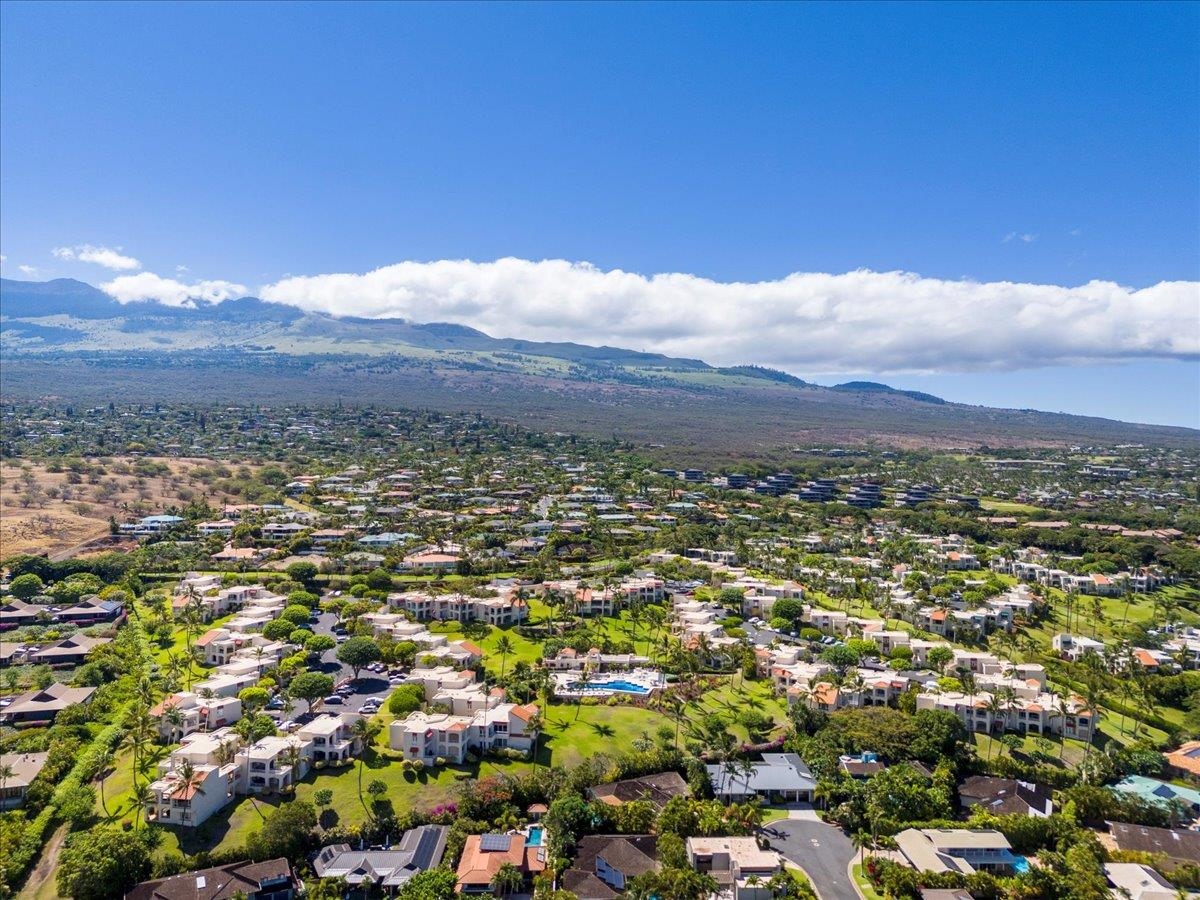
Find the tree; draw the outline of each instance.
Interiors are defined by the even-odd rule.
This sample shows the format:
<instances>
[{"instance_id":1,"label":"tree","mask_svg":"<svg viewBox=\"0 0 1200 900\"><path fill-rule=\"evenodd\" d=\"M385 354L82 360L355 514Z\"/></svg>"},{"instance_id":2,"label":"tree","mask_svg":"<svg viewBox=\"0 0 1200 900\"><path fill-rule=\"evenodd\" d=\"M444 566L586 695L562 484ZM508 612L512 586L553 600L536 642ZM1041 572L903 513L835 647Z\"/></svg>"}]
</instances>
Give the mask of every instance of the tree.
<instances>
[{"instance_id":1,"label":"tree","mask_svg":"<svg viewBox=\"0 0 1200 900\"><path fill-rule=\"evenodd\" d=\"M516 866L507 862L502 864L493 876L490 882L490 887L502 896L514 893L520 889L524 880L524 876Z\"/></svg>"},{"instance_id":2,"label":"tree","mask_svg":"<svg viewBox=\"0 0 1200 900\"><path fill-rule=\"evenodd\" d=\"M307 701L310 711L315 701L329 695L334 688L334 679L329 675L317 672L304 672L293 679L288 690L292 696Z\"/></svg>"},{"instance_id":3,"label":"tree","mask_svg":"<svg viewBox=\"0 0 1200 900\"><path fill-rule=\"evenodd\" d=\"M280 806L266 817L261 831L252 833L247 842L247 849L253 858L260 861L282 856L298 864L312 845L312 834L317 824L317 816L315 808L312 804L302 800L293 800Z\"/></svg>"},{"instance_id":4,"label":"tree","mask_svg":"<svg viewBox=\"0 0 1200 900\"><path fill-rule=\"evenodd\" d=\"M953 650L948 646L938 645L929 650L927 657L928 666L935 671L943 671L946 665L950 663L954 657Z\"/></svg>"},{"instance_id":5,"label":"tree","mask_svg":"<svg viewBox=\"0 0 1200 900\"><path fill-rule=\"evenodd\" d=\"M359 756L358 779L358 792L362 803L362 774L367 752L375 738L381 730L383 726L361 716L353 722L350 729L351 735L360 742L362 746Z\"/></svg>"},{"instance_id":6,"label":"tree","mask_svg":"<svg viewBox=\"0 0 1200 900\"><path fill-rule=\"evenodd\" d=\"M303 645L305 652L314 657L319 657L329 650L337 646L335 639L329 635L312 633L306 637Z\"/></svg>"},{"instance_id":7,"label":"tree","mask_svg":"<svg viewBox=\"0 0 1200 900\"><path fill-rule=\"evenodd\" d=\"M122 895L130 888L147 877L150 869L150 852L142 835L110 828L98 828L72 834L58 859L57 884L60 895L78 900L101 900Z\"/></svg>"},{"instance_id":8,"label":"tree","mask_svg":"<svg viewBox=\"0 0 1200 900\"><path fill-rule=\"evenodd\" d=\"M14 578L10 585L10 591L15 598L22 600L28 600L32 597L42 594L44 589L44 584L41 578L33 573L27 573Z\"/></svg>"},{"instance_id":9,"label":"tree","mask_svg":"<svg viewBox=\"0 0 1200 900\"><path fill-rule=\"evenodd\" d=\"M238 697L242 705L244 711L248 714L253 714L265 707L270 700L270 693L265 688L253 686L244 689L238 693Z\"/></svg>"},{"instance_id":10,"label":"tree","mask_svg":"<svg viewBox=\"0 0 1200 900\"><path fill-rule=\"evenodd\" d=\"M357 636L349 639L338 648L337 657L340 662L351 667L353 671L353 677L357 680L360 670L366 666L381 659L381 651L378 643L375 639L364 636Z\"/></svg>"},{"instance_id":11,"label":"tree","mask_svg":"<svg viewBox=\"0 0 1200 900\"><path fill-rule=\"evenodd\" d=\"M390 696L388 700L388 708L391 713L398 718L404 718L421 707L425 698L424 690L421 684L405 684L397 687Z\"/></svg>"},{"instance_id":12,"label":"tree","mask_svg":"<svg viewBox=\"0 0 1200 900\"><path fill-rule=\"evenodd\" d=\"M289 564L286 568L286 574L291 580L306 584L311 582L315 579L319 572L319 568L315 563L300 561Z\"/></svg>"},{"instance_id":13,"label":"tree","mask_svg":"<svg viewBox=\"0 0 1200 900\"><path fill-rule=\"evenodd\" d=\"M513 643L508 635L504 633L498 640L496 646L496 652L500 654L502 663L501 668L500 678L503 679L505 673L507 656L514 651L514 647Z\"/></svg>"},{"instance_id":14,"label":"tree","mask_svg":"<svg viewBox=\"0 0 1200 900\"><path fill-rule=\"evenodd\" d=\"M457 875L452 869L440 867L419 873L404 883L398 894L398 900L455 900Z\"/></svg>"},{"instance_id":15,"label":"tree","mask_svg":"<svg viewBox=\"0 0 1200 900\"><path fill-rule=\"evenodd\" d=\"M832 665L841 679L849 668L856 665L860 660L859 654L847 645L834 645L823 651L821 655L822 660Z\"/></svg>"}]
</instances>

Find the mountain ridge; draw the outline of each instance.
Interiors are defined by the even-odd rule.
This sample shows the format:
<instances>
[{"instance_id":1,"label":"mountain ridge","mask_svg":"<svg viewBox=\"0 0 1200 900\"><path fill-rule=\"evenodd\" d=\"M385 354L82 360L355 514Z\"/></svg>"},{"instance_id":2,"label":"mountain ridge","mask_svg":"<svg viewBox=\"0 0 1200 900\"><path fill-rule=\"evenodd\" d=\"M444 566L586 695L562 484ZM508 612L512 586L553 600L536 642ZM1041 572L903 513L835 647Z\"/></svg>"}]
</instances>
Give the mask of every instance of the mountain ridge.
<instances>
[{"instance_id":1,"label":"mountain ridge","mask_svg":"<svg viewBox=\"0 0 1200 900\"><path fill-rule=\"evenodd\" d=\"M65 279L38 283L0 279L0 388L7 399L51 396L100 400L113 396L142 401L222 398L228 402L336 399L481 410L547 428L619 435L632 440L717 451L802 444L882 442L906 446L1019 446L1137 442L1200 445L1200 431L1065 414L971 406L870 381L818 386L784 372L754 365L715 367L703 361L613 347L492 337L467 325L334 316L249 297L181 308L150 302L121 303L86 283Z\"/></svg>"}]
</instances>

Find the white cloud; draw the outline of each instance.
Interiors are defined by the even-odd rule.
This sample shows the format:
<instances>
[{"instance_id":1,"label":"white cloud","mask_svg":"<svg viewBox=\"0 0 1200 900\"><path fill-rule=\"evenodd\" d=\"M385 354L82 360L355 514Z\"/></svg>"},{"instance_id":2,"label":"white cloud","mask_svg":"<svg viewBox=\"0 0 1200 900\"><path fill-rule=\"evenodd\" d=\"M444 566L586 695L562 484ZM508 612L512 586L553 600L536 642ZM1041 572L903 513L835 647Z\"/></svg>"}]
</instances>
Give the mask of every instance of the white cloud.
<instances>
[{"instance_id":1,"label":"white cloud","mask_svg":"<svg viewBox=\"0 0 1200 900\"><path fill-rule=\"evenodd\" d=\"M918 372L1001 370L1143 357L1200 358L1200 285L1194 282L1164 282L1139 290L1100 280L1077 286L935 279L904 272L795 273L774 281L722 283L680 272L647 276L561 260L532 261L509 258L483 263L461 260L398 263L366 273L289 277L262 288L262 298L332 314L462 323L496 336L606 344L697 358L716 364L758 363L798 372ZM155 276L138 275L103 287L119 299L136 299L121 283ZM163 282L174 286L175 303L187 290L176 282Z\"/></svg>"},{"instance_id":2,"label":"white cloud","mask_svg":"<svg viewBox=\"0 0 1200 900\"><path fill-rule=\"evenodd\" d=\"M221 280L204 280L188 284L173 279L165 278L149 272L143 272L135 275L121 276L99 287L122 303L151 300L170 306L191 306L196 299L217 303L247 295L247 289L243 285Z\"/></svg>"},{"instance_id":3,"label":"white cloud","mask_svg":"<svg viewBox=\"0 0 1200 900\"><path fill-rule=\"evenodd\" d=\"M1009 243L1015 240L1018 240L1024 243L1031 243L1037 240L1037 235L1030 233L1021 233L1013 231L1005 234L1002 239L1002 243Z\"/></svg>"},{"instance_id":4,"label":"white cloud","mask_svg":"<svg viewBox=\"0 0 1200 900\"><path fill-rule=\"evenodd\" d=\"M18 268L22 273L28 276L35 276L40 270L36 267L27 265L19 265Z\"/></svg>"},{"instance_id":5,"label":"white cloud","mask_svg":"<svg viewBox=\"0 0 1200 900\"><path fill-rule=\"evenodd\" d=\"M72 247L57 247L52 250L53 256L66 261L77 261L96 264L113 270L124 271L135 270L141 268L141 263L137 259L119 252L121 248L112 249L107 247L85 244Z\"/></svg>"}]
</instances>

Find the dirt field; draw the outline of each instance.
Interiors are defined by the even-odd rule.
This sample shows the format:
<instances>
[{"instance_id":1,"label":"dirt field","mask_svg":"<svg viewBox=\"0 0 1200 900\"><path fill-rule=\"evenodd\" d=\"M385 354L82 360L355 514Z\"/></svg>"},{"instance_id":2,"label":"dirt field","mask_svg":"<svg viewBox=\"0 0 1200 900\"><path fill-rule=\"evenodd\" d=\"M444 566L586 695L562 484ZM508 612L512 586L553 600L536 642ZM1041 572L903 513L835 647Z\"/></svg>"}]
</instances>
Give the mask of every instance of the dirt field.
<instances>
[{"instance_id":1,"label":"dirt field","mask_svg":"<svg viewBox=\"0 0 1200 900\"><path fill-rule=\"evenodd\" d=\"M237 502L237 497L217 490L211 461L191 458L112 458L89 460L75 470L49 471L44 463L21 460L0 464L0 558L21 553L60 554L87 541L109 535L109 517L121 522L201 499L219 509L225 502ZM167 466L165 474L144 474L146 464ZM134 468L141 462L143 474Z\"/></svg>"}]
</instances>

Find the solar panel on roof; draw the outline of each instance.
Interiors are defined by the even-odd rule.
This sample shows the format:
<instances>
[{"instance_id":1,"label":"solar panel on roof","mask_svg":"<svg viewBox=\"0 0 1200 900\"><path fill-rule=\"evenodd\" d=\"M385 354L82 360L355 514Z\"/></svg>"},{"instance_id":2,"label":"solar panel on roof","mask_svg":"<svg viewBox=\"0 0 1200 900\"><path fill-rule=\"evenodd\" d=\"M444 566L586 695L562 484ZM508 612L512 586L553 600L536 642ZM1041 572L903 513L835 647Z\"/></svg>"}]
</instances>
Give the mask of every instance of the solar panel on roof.
<instances>
[{"instance_id":1,"label":"solar panel on roof","mask_svg":"<svg viewBox=\"0 0 1200 900\"><path fill-rule=\"evenodd\" d=\"M490 852L504 852L508 851L512 836L504 834L483 834L480 840L480 847L481 851Z\"/></svg>"}]
</instances>

